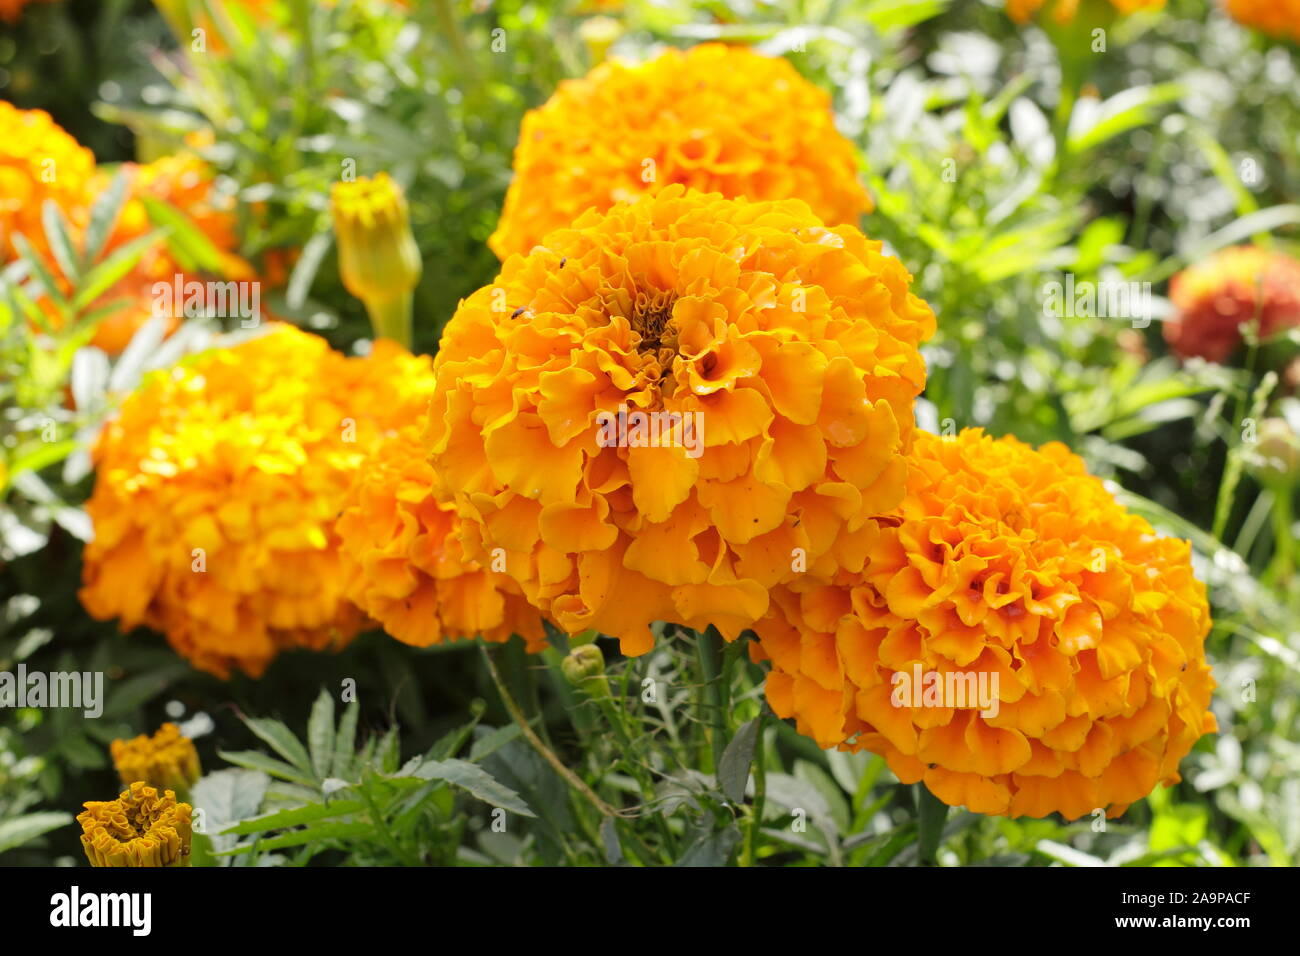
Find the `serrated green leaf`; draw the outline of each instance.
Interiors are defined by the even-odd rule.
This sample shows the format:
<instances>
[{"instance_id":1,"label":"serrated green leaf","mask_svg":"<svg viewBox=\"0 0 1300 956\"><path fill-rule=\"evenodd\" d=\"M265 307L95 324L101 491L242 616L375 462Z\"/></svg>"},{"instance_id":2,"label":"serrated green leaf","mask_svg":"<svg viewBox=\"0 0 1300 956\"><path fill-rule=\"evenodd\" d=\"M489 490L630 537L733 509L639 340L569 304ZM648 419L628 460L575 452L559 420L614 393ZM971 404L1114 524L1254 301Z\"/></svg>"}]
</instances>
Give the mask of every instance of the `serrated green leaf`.
<instances>
[{"instance_id":1,"label":"serrated green leaf","mask_svg":"<svg viewBox=\"0 0 1300 956\"><path fill-rule=\"evenodd\" d=\"M337 734L334 743L334 753L330 773L333 777L345 780L350 780L355 757L355 741L359 710L359 703L354 699L349 704L340 720Z\"/></svg>"},{"instance_id":2,"label":"serrated green leaf","mask_svg":"<svg viewBox=\"0 0 1300 956\"><path fill-rule=\"evenodd\" d=\"M428 780L441 780L465 790L482 801L523 816L532 817L537 816L516 792L500 782L480 766L453 758L445 761L427 761L415 772L414 776Z\"/></svg>"},{"instance_id":3,"label":"serrated green leaf","mask_svg":"<svg viewBox=\"0 0 1300 956\"><path fill-rule=\"evenodd\" d=\"M89 269L98 258L113 229L125 199L129 176L127 169L123 166L114 176L104 191L100 193L92 207L86 232L82 258L83 269Z\"/></svg>"},{"instance_id":4,"label":"serrated green leaf","mask_svg":"<svg viewBox=\"0 0 1300 956\"><path fill-rule=\"evenodd\" d=\"M261 852L326 840L345 839L371 836L374 832L374 825L367 822L345 823L333 822L294 831L275 838L260 840L253 844L240 845L219 855L236 855L248 853L255 849Z\"/></svg>"},{"instance_id":5,"label":"serrated green leaf","mask_svg":"<svg viewBox=\"0 0 1300 956\"><path fill-rule=\"evenodd\" d=\"M718 785L732 804L739 804L744 801L749 772L755 750L759 722L756 718L748 721L739 728L727 745L720 760L716 776Z\"/></svg>"},{"instance_id":6,"label":"serrated green leaf","mask_svg":"<svg viewBox=\"0 0 1300 956\"><path fill-rule=\"evenodd\" d=\"M313 804L306 806L282 810L262 816L244 820L236 825L220 831L223 835L245 835L286 829L311 823L319 820L342 816L363 811L366 805L361 801L360 800L337 801L327 804Z\"/></svg>"},{"instance_id":7,"label":"serrated green leaf","mask_svg":"<svg viewBox=\"0 0 1300 956\"><path fill-rule=\"evenodd\" d=\"M335 708L333 696L323 687L312 708L308 726L308 744L311 756L311 764L317 778L323 779L329 775L334 755L335 724L334 720Z\"/></svg>"},{"instance_id":8,"label":"serrated green leaf","mask_svg":"<svg viewBox=\"0 0 1300 956\"><path fill-rule=\"evenodd\" d=\"M71 241L67 220L58 204L51 199L46 199L42 206L42 222L48 244L56 262L66 278L75 285L80 275L80 266Z\"/></svg>"},{"instance_id":9,"label":"serrated green leaf","mask_svg":"<svg viewBox=\"0 0 1300 956\"><path fill-rule=\"evenodd\" d=\"M314 788L316 783L309 773L297 769L289 764L258 751L222 752L218 755L225 761L240 767L262 771L272 776L309 787Z\"/></svg>"},{"instance_id":10,"label":"serrated green leaf","mask_svg":"<svg viewBox=\"0 0 1300 956\"><path fill-rule=\"evenodd\" d=\"M293 766L307 775L312 774L312 763L305 747L283 722L269 718L244 718L244 723L258 738L262 740Z\"/></svg>"},{"instance_id":11,"label":"serrated green leaf","mask_svg":"<svg viewBox=\"0 0 1300 956\"><path fill-rule=\"evenodd\" d=\"M72 310L79 312L90 305L134 268L147 249L158 241L164 233L160 231L154 231L122 245L86 273L72 299Z\"/></svg>"},{"instance_id":12,"label":"serrated green leaf","mask_svg":"<svg viewBox=\"0 0 1300 956\"><path fill-rule=\"evenodd\" d=\"M225 264L221 252L184 212L162 199L143 195L141 200L145 206L151 221L155 226L166 229L168 248L180 264L188 271L199 271L214 275L224 275Z\"/></svg>"}]
</instances>

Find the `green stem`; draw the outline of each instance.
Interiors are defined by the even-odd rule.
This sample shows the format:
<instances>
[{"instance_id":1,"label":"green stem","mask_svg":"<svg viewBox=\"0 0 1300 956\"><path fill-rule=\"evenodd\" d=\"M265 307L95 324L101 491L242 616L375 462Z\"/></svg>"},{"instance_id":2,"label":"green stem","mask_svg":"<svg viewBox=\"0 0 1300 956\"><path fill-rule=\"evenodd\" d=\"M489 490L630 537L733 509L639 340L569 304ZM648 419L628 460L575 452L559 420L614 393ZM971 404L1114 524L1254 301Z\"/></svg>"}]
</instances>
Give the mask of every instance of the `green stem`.
<instances>
[{"instance_id":1,"label":"green stem","mask_svg":"<svg viewBox=\"0 0 1300 956\"><path fill-rule=\"evenodd\" d=\"M701 768L705 773L714 773L719 765L726 742L726 707L722 685L724 681L722 662L721 636L712 626L702 633L696 633L695 643L697 658L701 675L701 688L699 714L707 729L708 747L707 753L712 763Z\"/></svg>"},{"instance_id":2,"label":"green stem","mask_svg":"<svg viewBox=\"0 0 1300 956\"><path fill-rule=\"evenodd\" d=\"M765 707L756 718L756 746L753 761L753 771L755 788L745 847L741 862L741 866L753 866L757 858L757 850L765 807L766 783L764 727Z\"/></svg>"},{"instance_id":3,"label":"green stem","mask_svg":"<svg viewBox=\"0 0 1300 956\"><path fill-rule=\"evenodd\" d=\"M412 296L408 291L392 298L373 298L365 302L375 336L379 338L391 339L409 350L412 344Z\"/></svg>"},{"instance_id":4,"label":"green stem","mask_svg":"<svg viewBox=\"0 0 1300 956\"><path fill-rule=\"evenodd\" d=\"M933 795L922 782L915 785L918 826L918 860L920 866L934 866L937 862L937 852L949 807Z\"/></svg>"},{"instance_id":5,"label":"green stem","mask_svg":"<svg viewBox=\"0 0 1300 956\"><path fill-rule=\"evenodd\" d=\"M1274 489L1274 505L1271 512L1274 537L1274 555L1271 573L1274 584L1286 589L1289 585L1294 572L1294 550L1292 496L1291 488L1285 483L1279 483Z\"/></svg>"},{"instance_id":6,"label":"green stem","mask_svg":"<svg viewBox=\"0 0 1300 956\"><path fill-rule=\"evenodd\" d=\"M618 813L568 768L559 758L534 732L504 682L492 656L481 644L480 650L491 678L509 714L530 746L574 789L604 816L613 816Z\"/></svg>"}]
</instances>

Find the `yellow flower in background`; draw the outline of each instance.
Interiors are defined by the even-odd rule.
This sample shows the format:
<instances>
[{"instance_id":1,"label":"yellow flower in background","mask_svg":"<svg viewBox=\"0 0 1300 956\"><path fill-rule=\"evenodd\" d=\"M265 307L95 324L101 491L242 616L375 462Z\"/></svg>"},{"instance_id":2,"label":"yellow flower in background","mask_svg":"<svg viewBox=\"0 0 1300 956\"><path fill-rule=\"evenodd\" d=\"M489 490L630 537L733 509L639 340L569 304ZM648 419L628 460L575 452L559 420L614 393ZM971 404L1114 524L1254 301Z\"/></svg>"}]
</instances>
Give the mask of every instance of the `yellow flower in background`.
<instances>
[{"instance_id":1,"label":"yellow flower in background","mask_svg":"<svg viewBox=\"0 0 1300 956\"><path fill-rule=\"evenodd\" d=\"M465 299L443 333L426 438L436 479L457 505L467 557L514 576L530 601L570 634L592 629L620 637L625 654L642 654L652 646L650 622L668 621L699 629L714 624L731 639L766 612L770 587L803 574L860 568L873 516L897 505L903 493L914 401L926 381L918 344L934 333L935 315L910 289L907 270L852 226L826 227L802 201L737 202L675 186L604 214L592 210L528 255L509 258L496 281Z\"/></svg>"},{"instance_id":2,"label":"yellow flower in background","mask_svg":"<svg viewBox=\"0 0 1300 956\"><path fill-rule=\"evenodd\" d=\"M1071 24L1086 8L1091 8L1091 15L1084 18L1089 22L1112 19L1116 16L1125 16L1142 9L1162 9L1166 0L1006 0L1006 8L1009 16L1018 23L1026 24L1042 10L1048 22L1059 25Z\"/></svg>"},{"instance_id":3,"label":"yellow flower in background","mask_svg":"<svg viewBox=\"0 0 1300 956\"><path fill-rule=\"evenodd\" d=\"M123 403L118 417L107 424L95 449L96 485L87 507L96 535L84 551L82 604L97 619L119 618L124 632L142 624L163 632L173 647L196 667L226 678L234 667L258 677L279 650L340 648L359 630L363 618L343 595L343 572L333 526L352 479L370 448L393 429L421 416L431 386L428 357L414 357L392 342L378 341L367 358L348 358L331 350L322 338L279 324L265 334L231 347L205 352L172 371L155 373Z\"/></svg>"},{"instance_id":4,"label":"yellow flower in background","mask_svg":"<svg viewBox=\"0 0 1300 956\"><path fill-rule=\"evenodd\" d=\"M570 225L587 208L605 211L616 203L677 184L734 198L804 200L826 225L854 224L873 205L858 178L854 146L836 130L828 94L802 78L787 61L720 44L705 44L686 51L671 49L643 66L606 62L584 78L563 82L546 104L525 114L514 158L514 174L498 226L488 243L500 258L527 252L553 230Z\"/></svg>"},{"instance_id":5,"label":"yellow flower in background","mask_svg":"<svg viewBox=\"0 0 1300 956\"><path fill-rule=\"evenodd\" d=\"M197 752L191 740L182 735L176 724L168 722L163 724L152 737L142 734L130 740L117 739L111 742L110 750L114 765L123 784L128 786L135 781L141 781L162 789L185 793L196 783L202 774Z\"/></svg>"},{"instance_id":6,"label":"yellow flower in background","mask_svg":"<svg viewBox=\"0 0 1300 956\"><path fill-rule=\"evenodd\" d=\"M996 440L970 428L949 439L918 432L909 461L908 494L900 508L880 521L864 574L843 576L833 585L801 583L773 595L773 614L756 626L760 656L771 660L766 692L773 709L823 746L880 753L903 783L922 781L942 802L984 814L1081 817L1100 807L1115 817L1161 782L1178 782L1178 765L1201 735L1218 729L1208 707L1214 683L1203 649L1211 621L1204 586L1193 576L1188 543L1158 536L1144 519L1126 512L1074 454L1055 442L1036 450L1010 437Z\"/></svg>"},{"instance_id":7,"label":"yellow flower in background","mask_svg":"<svg viewBox=\"0 0 1300 956\"><path fill-rule=\"evenodd\" d=\"M1256 29L1278 39L1287 39L1300 44L1300 0L1225 0L1226 9L1233 19L1242 25Z\"/></svg>"},{"instance_id":8,"label":"yellow flower in background","mask_svg":"<svg viewBox=\"0 0 1300 956\"><path fill-rule=\"evenodd\" d=\"M0 99L0 264L7 263L18 255L12 236L20 232L38 253L48 258L49 250L42 221L42 210L46 199L53 200L64 212L74 227L84 226L92 196L91 183L95 168L94 155L67 133L44 111L19 109Z\"/></svg>"},{"instance_id":9,"label":"yellow flower in background","mask_svg":"<svg viewBox=\"0 0 1300 956\"><path fill-rule=\"evenodd\" d=\"M406 428L381 443L363 464L337 524L347 596L396 639L418 647L481 635L486 641L505 642L516 632L525 638L530 650L540 650L546 642L540 614L526 603L513 579L467 560L458 541L459 522L452 504L436 500L431 492L435 474L427 461L416 428Z\"/></svg>"},{"instance_id":10,"label":"yellow flower in background","mask_svg":"<svg viewBox=\"0 0 1300 956\"><path fill-rule=\"evenodd\" d=\"M377 335L390 338L409 348L411 341L411 295L419 280L422 268L419 252L410 227L407 203L399 186L384 172L371 179L363 177L355 181L335 183L331 192L331 210L337 243L340 274L345 288L366 305Z\"/></svg>"},{"instance_id":11,"label":"yellow flower in background","mask_svg":"<svg viewBox=\"0 0 1300 956\"><path fill-rule=\"evenodd\" d=\"M170 790L160 791L137 780L114 801L86 802L84 811L76 817L82 829L81 842L91 865L97 867L164 867L189 866L192 834L190 805L177 802L175 793Z\"/></svg>"}]
</instances>

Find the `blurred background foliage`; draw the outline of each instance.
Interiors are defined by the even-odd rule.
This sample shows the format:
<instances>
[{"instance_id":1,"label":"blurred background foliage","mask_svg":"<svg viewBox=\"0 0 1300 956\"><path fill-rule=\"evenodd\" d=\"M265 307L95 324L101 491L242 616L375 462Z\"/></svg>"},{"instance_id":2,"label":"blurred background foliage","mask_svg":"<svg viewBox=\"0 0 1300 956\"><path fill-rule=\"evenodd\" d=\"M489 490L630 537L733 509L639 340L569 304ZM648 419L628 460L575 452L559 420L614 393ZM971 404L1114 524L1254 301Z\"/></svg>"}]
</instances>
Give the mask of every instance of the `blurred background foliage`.
<instances>
[{"instance_id":1,"label":"blurred background foliage","mask_svg":"<svg viewBox=\"0 0 1300 956\"><path fill-rule=\"evenodd\" d=\"M405 186L424 270L416 301L416 349L431 351L460 298L494 278L498 263L485 244L502 202L522 113L597 60L582 28L596 14L618 20L612 55L645 58L658 46L726 39L785 56L832 96L840 128L861 148L863 175L877 204L862 226L902 259L940 318L919 418L932 431L978 425L1031 442L1066 441L1162 531L1192 539L1216 612L1208 649L1220 687L1213 706L1222 732L1202 741L1184 764L1184 783L1135 805L1121 821L998 820L953 813L936 854L940 864L1293 865L1300 859L1300 589L1277 544L1296 527L1270 519L1295 486L1261 485L1246 466L1245 419L1296 412L1287 368L1300 352L1294 333L1228 366L1170 357L1160 334L1170 276L1218 248L1249 241L1295 252L1300 243L1300 107L1297 50L1240 28L1204 0L1178 0L1115 24L1101 53L1082 35L1055 44L1041 29L1017 27L994 0L626 1L428 0L400 10L384 0L249 4L200 0L74 0L30 6L16 25L0 25L0 97L47 110L106 164L196 148L237 196L242 252L274 287L268 307L350 350L369 335L364 312L339 283L328 214L328 188L345 175L387 171ZM631 662L605 647L617 705L612 711L564 677L561 649L531 660L514 644L496 654L505 686L535 727L602 801L640 794L639 816L606 818L518 738L476 647L416 651L371 633L337 656L284 654L261 681L220 682L187 669L154 634L119 635L78 606L80 508L92 478L63 458L84 453L96 425L157 349L151 341L113 361L73 361L73 330L49 333L64 362L19 403L16 384L34 375L26 327L11 308L3 333L6 418L59 422L62 453L1 481L0 668L104 669L112 689L103 720L32 710L0 711L0 820L0 863L46 863L80 855L66 815L115 787L105 745L114 737L152 731L162 719L201 716L214 730L197 741L208 770L227 765L218 755L265 745L240 717L279 717L301 738L320 690L354 679L360 704L357 779L405 837L379 850L365 834L327 829L259 862L624 862L622 844L649 863L915 864L914 797L874 756L825 753L781 723L757 731L762 671L742 661L722 687L716 657L739 649L671 644ZM440 762L461 752L537 812L504 834L493 831L482 795L451 788L410 789L424 763L392 783L399 756ZM1154 321L1048 315L1043 290L1069 272L1077 280L1151 282ZM278 790L245 760L243 813L328 804L321 779ZM734 768L749 747L764 754L759 846L752 845ZM220 330L201 326L157 361L166 364ZM460 847L453 857L426 855L430 827ZM86 414L71 420L62 394L68 382ZM403 806L417 796L434 802L419 823ZM39 547L14 548L19 529L40 531Z\"/></svg>"}]
</instances>

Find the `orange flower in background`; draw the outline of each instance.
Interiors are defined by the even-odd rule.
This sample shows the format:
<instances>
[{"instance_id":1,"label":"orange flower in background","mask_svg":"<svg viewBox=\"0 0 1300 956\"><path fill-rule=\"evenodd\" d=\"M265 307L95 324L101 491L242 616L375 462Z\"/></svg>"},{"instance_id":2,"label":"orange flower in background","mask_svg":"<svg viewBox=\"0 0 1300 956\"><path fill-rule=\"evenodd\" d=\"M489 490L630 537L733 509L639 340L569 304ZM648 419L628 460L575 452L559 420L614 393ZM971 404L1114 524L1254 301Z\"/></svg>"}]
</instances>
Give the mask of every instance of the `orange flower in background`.
<instances>
[{"instance_id":1,"label":"orange flower in background","mask_svg":"<svg viewBox=\"0 0 1300 956\"><path fill-rule=\"evenodd\" d=\"M377 342L368 358L348 358L331 350L322 338L277 324L271 331L232 347L208 351L170 372L155 373L123 403L118 417L106 426L95 449L96 485L87 507L96 535L84 550L82 604L97 619L119 618L123 632L143 624L165 633L171 645L197 668L226 678L235 667L258 677L278 651L297 647L340 648L362 627L362 617L344 596L344 577L334 525L351 481L370 449L393 429L420 417L432 386L429 358L413 356L391 342Z\"/></svg>"},{"instance_id":2,"label":"orange flower in background","mask_svg":"<svg viewBox=\"0 0 1300 956\"><path fill-rule=\"evenodd\" d=\"M43 2L53 2L53 0L0 0L0 20L10 23L16 23L20 18L24 7L32 3Z\"/></svg>"},{"instance_id":3,"label":"orange flower in background","mask_svg":"<svg viewBox=\"0 0 1300 956\"><path fill-rule=\"evenodd\" d=\"M0 264L11 261L18 255L12 234L21 233L36 251L48 258L49 250L42 221L42 209L47 198L61 207L74 226L83 225L91 198L91 182L95 168L94 155L67 133L44 111L19 109L0 99Z\"/></svg>"},{"instance_id":4,"label":"orange flower in background","mask_svg":"<svg viewBox=\"0 0 1300 956\"><path fill-rule=\"evenodd\" d=\"M799 575L860 568L873 516L895 506L902 497L915 398L926 381L918 344L935 332L934 312L910 291L907 270L851 226L826 227L802 201L737 202L675 186L604 214L592 210L527 255L509 258L496 282L465 299L443 333L426 438L437 479L457 505L467 557L488 566L501 562L532 602L569 634L592 629L620 637L625 654L644 654L652 645L651 621L670 621L699 629L714 624L730 639L766 612L770 587Z\"/></svg>"},{"instance_id":5,"label":"orange flower in background","mask_svg":"<svg viewBox=\"0 0 1300 956\"><path fill-rule=\"evenodd\" d=\"M347 596L397 640L419 647L481 635L486 641L505 642L516 632L525 638L530 650L540 650L546 643L540 615L526 603L513 579L465 559L458 538L459 524L453 505L433 498L434 475L420 443L418 429L406 428L381 443L364 463L337 524Z\"/></svg>"},{"instance_id":6,"label":"orange flower in background","mask_svg":"<svg viewBox=\"0 0 1300 956\"><path fill-rule=\"evenodd\" d=\"M1240 24L1256 29L1278 39L1288 39L1300 44L1300 0L1225 0L1226 9L1230 16Z\"/></svg>"},{"instance_id":7,"label":"orange flower in background","mask_svg":"<svg viewBox=\"0 0 1300 956\"><path fill-rule=\"evenodd\" d=\"M1163 324L1163 335L1171 350L1182 359L1198 356L1212 362L1225 362L1243 342L1242 327L1259 317L1261 338L1267 338L1288 328L1300 326L1300 262L1286 255L1252 246L1226 248L1174 276L1170 283L1170 298L1176 310L1172 318Z\"/></svg>"},{"instance_id":8,"label":"orange flower in background","mask_svg":"<svg viewBox=\"0 0 1300 956\"><path fill-rule=\"evenodd\" d=\"M76 819L82 830L81 843L91 865L95 867L164 867L189 866L192 840L191 805L178 802L172 790L161 791L136 780L113 801L88 801Z\"/></svg>"},{"instance_id":9,"label":"orange flower in background","mask_svg":"<svg viewBox=\"0 0 1300 956\"><path fill-rule=\"evenodd\" d=\"M1092 16L1086 17L1089 21L1129 15L1141 9L1163 9L1166 0L1006 0L1006 10L1011 18L1022 25L1029 22L1044 8L1050 22L1061 25L1071 24L1080 13L1080 8L1092 7Z\"/></svg>"},{"instance_id":10,"label":"orange flower in background","mask_svg":"<svg viewBox=\"0 0 1300 956\"><path fill-rule=\"evenodd\" d=\"M757 625L759 656L772 660L766 691L773 709L823 746L880 753L903 783L922 781L941 801L983 814L1078 817L1102 807L1115 817L1161 782L1178 782L1178 764L1202 735L1218 729L1208 706L1214 684L1203 651L1211 622L1205 588L1193 575L1188 543L1158 536L1144 519L1125 511L1065 446L1052 442L1037 451L1013 438L994 439L970 428L949 439L918 432L909 461L908 492L900 508L881 522L863 575L842 575L835 585L803 584L774 593L772 614Z\"/></svg>"},{"instance_id":11,"label":"orange flower in background","mask_svg":"<svg viewBox=\"0 0 1300 956\"><path fill-rule=\"evenodd\" d=\"M604 211L616 203L675 184L749 200L802 198L827 225L852 224L873 205L858 179L854 146L836 130L828 94L803 79L787 61L720 44L705 44L686 51L671 49L644 66L604 63L584 78L563 82L547 103L525 115L514 159L514 175L498 226L488 243L500 258L528 251L554 229L567 226L589 207Z\"/></svg>"}]
</instances>

